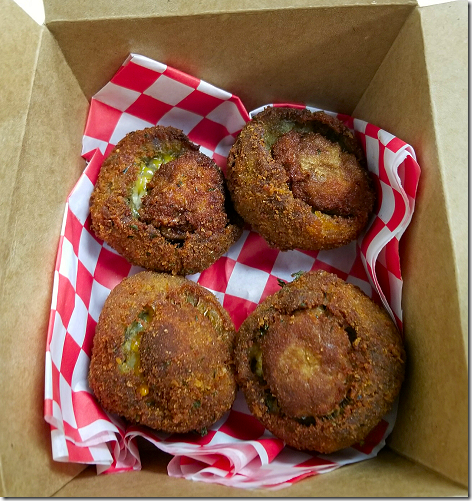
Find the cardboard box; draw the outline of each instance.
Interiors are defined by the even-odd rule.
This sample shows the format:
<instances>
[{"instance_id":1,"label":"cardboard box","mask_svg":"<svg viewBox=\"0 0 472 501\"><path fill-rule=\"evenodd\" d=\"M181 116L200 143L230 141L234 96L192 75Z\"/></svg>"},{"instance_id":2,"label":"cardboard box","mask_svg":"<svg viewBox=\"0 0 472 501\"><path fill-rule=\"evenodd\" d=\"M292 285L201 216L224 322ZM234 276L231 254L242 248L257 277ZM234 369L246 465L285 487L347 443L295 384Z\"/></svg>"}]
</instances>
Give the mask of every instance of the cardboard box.
<instances>
[{"instance_id":1,"label":"cardboard box","mask_svg":"<svg viewBox=\"0 0 472 501\"><path fill-rule=\"evenodd\" d=\"M1 82L0 134L2 145L0 204L3 223L0 229L0 348L2 355L0 466L1 496L206 496L435 496L468 495L468 252L467 177L468 173L467 76L467 2L460 1L420 8L412 1L295 0L288 7L283 0L261 0L256 7L250 1L173 2L77 1L45 0L46 24L38 27L12 0L0 0ZM329 474L309 478L281 491L247 491L169 478L166 473L168 456L143 444L141 472L97 477L94 467L52 462L49 427L43 419L44 354L56 252L65 200L85 165L80 156L81 142L90 97L108 81L131 51L169 64L240 96L248 110L272 101L302 102L365 119L396 135L414 146L422 169L415 218L400 243L404 282L404 324L409 363L396 426L388 445L376 459L341 468Z\"/></svg>"}]
</instances>

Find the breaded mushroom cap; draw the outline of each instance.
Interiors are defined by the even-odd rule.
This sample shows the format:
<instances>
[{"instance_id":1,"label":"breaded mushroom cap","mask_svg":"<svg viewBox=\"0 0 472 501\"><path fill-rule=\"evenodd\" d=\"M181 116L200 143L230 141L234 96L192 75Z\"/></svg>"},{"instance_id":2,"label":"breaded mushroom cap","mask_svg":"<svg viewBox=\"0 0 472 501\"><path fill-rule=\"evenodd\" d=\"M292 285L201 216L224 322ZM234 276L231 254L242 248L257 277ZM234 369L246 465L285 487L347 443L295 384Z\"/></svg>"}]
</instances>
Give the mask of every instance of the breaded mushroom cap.
<instances>
[{"instance_id":1,"label":"breaded mushroom cap","mask_svg":"<svg viewBox=\"0 0 472 501\"><path fill-rule=\"evenodd\" d=\"M243 323L238 331L235 355L238 382L245 395L249 409L269 431L295 448L330 453L362 441L391 408L398 394L404 377L405 353L401 337L389 315L358 288L327 272L319 271L304 274L261 303Z\"/></svg>"},{"instance_id":2,"label":"breaded mushroom cap","mask_svg":"<svg viewBox=\"0 0 472 501\"><path fill-rule=\"evenodd\" d=\"M299 248L309 250L336 248L358 238L368 221L373 209L375 198L375 191L367 169L364 153L353 134L340 120L323 112L311 112L307 110L281 107L267 107L243 128L229 153L227 167L227 182L236 211L272 246L284 250Z\"/></svg>"},{"instance_id":3,"label":"breaded mushroom cap","mask_svg":"<svg viewBox=\"0 0 472 501\"><path fill-rule=\"evenodd\" d=\"M89 384L97 399L104 409L123 417L129 421L167 432L203 431L229 410L236 396L236 387L233 358L235 330L230 317L212 294L201 286L182 277L160 274L146 271L125 279L111 291L100 315L95 334L89 373Z\"/></svg>"},{"instance_id":4,"label":"breaded mushroom cap","mask_svg":"<svg viewBox=\"0 0 472 501\"><path fill-rule=\"evenodd\" d=\"M98 237L102 239L132 263L150 270L183 275L192 274L206 269L225 253L241 234L241 227L233 219L233 210L226 189L223 173L213 160L201 153L182 131L171 127L157 126L129 133L116 146L102 165L90 202L92 229Z\"/></svg>"}]
</instances>

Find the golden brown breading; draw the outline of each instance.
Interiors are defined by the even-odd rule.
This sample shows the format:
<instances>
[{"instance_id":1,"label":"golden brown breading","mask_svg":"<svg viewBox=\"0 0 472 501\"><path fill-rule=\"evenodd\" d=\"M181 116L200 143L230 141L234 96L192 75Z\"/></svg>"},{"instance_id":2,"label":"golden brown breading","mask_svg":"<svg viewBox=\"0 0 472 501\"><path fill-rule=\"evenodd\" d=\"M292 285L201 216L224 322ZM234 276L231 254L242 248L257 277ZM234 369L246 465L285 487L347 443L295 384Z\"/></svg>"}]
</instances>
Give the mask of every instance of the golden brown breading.
<instances>
[{"instance_id":1,"label":"golden brown breading","mask_svg":"<svg viewBox=\"0 0 472 501\"><path fill-rule=\"evenodd\" d=\"M229 154L227 174L228 186L237 212L273 246L283 250L298 248L311 250L335 248L357 238L366 225L373 208L375 197L373 185L365 165L365 157L356 139L347 127L339 120L322 112L313 113L308 110L278 107L267 107L243 128Z\"/></svg>"},{"instance_id":2,"label":"golden brown breading","mask_svg":"<svg viewBox=\"0 0 472 501\"><path fill-rule=\"evenodd\" d=\"M390 409L399 392L404 376L405 352L400 335L386 311L371 300L358 288L327 272L318 271L304 274L261 303L243 323L238 332L235 353L238 382L244 393L250 410L271 432L295 448L328 453L350 446L364 439L367 435Z\"/></svg>"},{"instance_id":3,"label":"golden brown breading","mask_svg":"<svg viewBox=\"0 0 472 501\"><path fill-rule=\"evenodd\" d=\"M211 159L199 152L197 147L179 130L169 127L158 126L129 133L116 147L102 165L90 202L93 231L132 263L152 270L184 275L201 271L215 262L241 235L241 227L230 219L227 208L225 180L220 169Z\"/></svg>"},{"instance_id":4,"label":"golden brown breading","mask_svg":"<svg viewBox=\"0 0 472 501\"><path fill-rule=\"evenodd\" d=\"M201 286L182 277L145 271L124 280L112 290L105 303L96 328L89 373L90 386L101 405L108 411L119 415L130 421L168 432L186 432L205 429L219 419L231 407L236 395L233 353L235 331L230 317L212 294Z\"/></svg>"}]
</instances>

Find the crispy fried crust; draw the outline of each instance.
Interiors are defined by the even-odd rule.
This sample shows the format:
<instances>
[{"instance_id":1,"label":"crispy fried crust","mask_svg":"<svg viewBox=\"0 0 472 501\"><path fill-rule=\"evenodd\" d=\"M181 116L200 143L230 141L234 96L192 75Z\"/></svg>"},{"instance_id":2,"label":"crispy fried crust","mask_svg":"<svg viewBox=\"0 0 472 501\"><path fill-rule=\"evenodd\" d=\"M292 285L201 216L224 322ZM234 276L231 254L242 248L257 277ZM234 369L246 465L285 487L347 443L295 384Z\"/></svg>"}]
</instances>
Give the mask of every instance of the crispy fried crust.
<instances>
[{"instance_id":1,"label":"crispy fried crust","mask_svg":"<svg viewBox=\"0 0 472 501\"><path fill-rule=\"evenodd\" d=\"M183 275L195 273L209 267L239 238L242 230L229 214L225 182L222 172L212 160L198 151L197 147L180 130L170 127L157 126L128 134L116 147L102 165L98 179L91 197L90 204L93 231L132 263L151 270ZM149 167L156 169L154 175Z\"/></svg>"},{"instance_id":2,"label":"crispy fried crust","mask_svg":"<svg viewBox=\"0 0 472 501\"><path fill-rule=\"evenodd\" d=\"M243 128L228 156L227 183L237 212L273 246L283 250L298 248L311 250L334 248L345 244L357 238L366 225L374 205L375 191L366 167L365 157L357 141L349 129L339 120L322 112L313 113L308 110L278 107L267 107Z\"/></svg>"},{"instance_id":3,"label":"crispy fried crust","mask_svg":"<svg viewBox=\"0 0 472 501\"><path fill-rule=\"evenodd\" d=\"M113 289L106 301L96 328L89 373L89 384L99 402L107 411L118 414L130 421L168 432L186 432L203 429L216 421L232 406L236 393L233 355L235 331L230 317L211 293L202 287L182 277L150 272L142 272L124 280Z\"/></svg>"},{"instance_id":4,"label":"crispy fried crust","mask_svg":"<svg viewBox=\"0 0 472 501\"><path fill-rule=\"evenodd\" d=\"M250 410L271 432L295 448L328 453L350 446L362 440L390 409L399 392L404 376L405 353L401 337L386 311L371 300L358 288L327 272L319 271L304 274L267 299L243 322L238 333L235 354L238 382L244 393Z\"/></svg>"}]
</instances>

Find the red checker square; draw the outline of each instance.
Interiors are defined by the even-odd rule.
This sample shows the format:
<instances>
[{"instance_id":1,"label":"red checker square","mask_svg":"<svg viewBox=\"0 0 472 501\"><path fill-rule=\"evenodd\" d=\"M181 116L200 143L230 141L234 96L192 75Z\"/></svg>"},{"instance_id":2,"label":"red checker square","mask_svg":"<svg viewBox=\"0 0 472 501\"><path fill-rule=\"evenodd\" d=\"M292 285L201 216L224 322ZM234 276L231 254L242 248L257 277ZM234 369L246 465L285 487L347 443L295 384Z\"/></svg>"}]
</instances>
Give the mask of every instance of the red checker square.
<instances>
[{"instance_id":1,"label":"red checker square","mask_svg":"<svg viewBox=\"0 0 472 501\"><path fill-rule=\"evenodd\" d=\"M175 443L183 442L184 443L189 443L199 445L205 445L209 444L217 432L212 430L211 429L208 433L202 436L202 435L196 432L183 433L179 434L177 433L173 434L166 438L166 442Z\"/></svg>"},{"instance_id":2,"label":"red checker square","mask_svg":"<svg viewBox=\"0 0 472 501\"><path fill-rule=\"evenodd\" d=\"M384 436L387 430L388 426L388 422L382 419L369 433L364 440L360 443L353 446L357 450L365 454L370 454L375 447L380 443Z\"/></svg>"},{"instance_id":3,"label":"red checker square","mask_svg":"<svg viewBox=\"0 0 472 501\"><path fill-rule=\"evenodd\" d=\"M228 284L229 279L233 271L236 262L232 259L223 256L207 269L202 272L198 280L199 284L212 290L220 292L225 292Z\"/></svg>"},{"instance_id":4,"label":"red checker square","mask_svg":"<svg viewBox=\"0 0 472 501\"><path fill-rule=\"evenodd\" d=\"M67 383L71 386L72 380L72 376L81 348L68 332L66 332L63 349L61 363L60 371Z\"/></svg>"},{"instance_id":5,"label":"red checker square","mask_svg":"<svg viewBox=\"0 0 472 501\"><path fill-rule=\"evenodd\" d=\"M399 242L397 238L393 238L393 239L389 241L382 251L385 253L385 262L387 263L387 267L390 273L392 273L397 279L401 280L400 258L399 255Z\"/></svg>"},{"instance_id":6,"label":"red checker square","mask_svg":"<svg viewBox=\"0 0 472 501\"><path fill-rule=\"evenodd\" d=\"M238 262L266 272L270 273L273 267L279 252L277 249L271 248L263 238L255 232L251 232L248 236L244 244L238 257Z\"/></svg>"},{"instance_id":7,"label":"red checker square","mask_svg":"<svg viewBox=\"0 0 472 501\"><path fill-rule=\"evenodd\" d=\"M259 444L263 446L267 454L269 463L274 460L284 447L284 442L280 439L259 439Z\"/></svg>"},{"instance_id":8,"label":"red checker square","mask_svg":"<svg viewBox=\"0 0 472 501\"><path fill-rule=\"evenodd\" d=\"M98 243L102 244L103 242L103 240L99 239L95 234L91 228L91 222L92 224L90 212L89 213L84 223L84 227L88 232Z\"/></svg>"},{"instance_id":9,"label":"red checker square","mask_svg":"<svg viewBox=\"0 0 472 501\"><path fill-rule=\"evenodd\" d=\"M54 363L54 362L51 361L52 385L52 392L53 400L57 403L59 403L60 399L60 374L59 370Z\"/></svg>"},{"instance_id":10,"label":"red checker square","mask_svg":"<svg viewBox=\"0 0 472 501\"><path fill-rule=\"evenodd\" d=\"M344 123L344 125L352 130L354 130L354 119L352 116L344 114L337 114L337 118Z\"/></svg>"},{"instance_id":11,"label":"red checker square","mask_svg":"<svg viewBox=\"0 0 472 501\"><path fill-rule=\"evenodd\" d=\"M72 403L75 410L75 416L78 429L85 427L98 420L103 419L108 421L109 419L102 409L97 403L94 396L86 391L80 391L76 392L72 392Z\"/></svg>"},{"instance_id":12,"label":"red checker square","mask_svg":"<svg viewBox=\"0 0 472 501\"><path fill-rule=\"evenodd\" d=\"M319 473L315 471L309 471L302 474L287 480L287 483L292 484L309 477L318 475ZM279 485L281 484L277 484L275 485Z\"/></svg>"},{"instance_id":13,"label":"red checker square","mask_svg":"<svg viewBox=\"0 0 472 501\"><path fill-rule=\"evenodd\" d=\"M416 161L409 155L399 167L399 175L402 180L402 184L405 191L408 196L414 199L416 195L417 188L420 175L420 168Z\"/></svg>"},{"instance_id":14,"label":"red checker square","mask_svg":"<svg viewBox=\"0 0 472 501\"><path fill-rule=\"evenodd\" d=\"M142 93L137 99L126 111L128 113L151 123L157 123L166 113L172 109L172 106Z\"/></svg>"},{"instance_id":15,"label":"red checker square","mask_svg":"<svg viewBox=\"0 0 472 501\"><path fill-rule=\"evenodd\" d=\"M168 66L163 73L165 75L168 77L195 89L200 85L200 79L194 77L174 68Z\"/></svg>"},{"instance_id":16,"label":"red checker square","mask_svg":"<svg viewBox=\"0 0 472 501\"><path fill-rule=\"evenodd\" d=\"M96 149L85 170L85 173L94 186L97 181L101 166L105 157L104 156L99 149Z\"/></svg>"},{"instance_id":17,"label":"red checker square","mask_svg":"<svg viewBox=\"0 0 472 501\"><path fill-rule=\"evenodd\" d=\"M59 273L58 278L58 286L57 301L56 310L60 315L63 325L67 326L68 324L75 306L75 291L73 287L68 278L65 277Z\"/></svg>"},{"instance_id":18,"label":"red checker square","mask_svg":"<svg viewBox=\"0 0 472 501\"><path fill-rule=\"evenodd\" d=\"M160 73L132 62L129 63L121 67L119 71L115 74L111 80L111 82L117 85L140 92L142 92L152 85L160 75Z\"/></svg>"},{"instance_id":19,"label":"red checker square","mask_svg":"<svg viewBox=\"0 0 472 501\"><path fill-rule=\"evenodd\" d=\"M238 297L227 294L226 293L223 302L223 306L228 312L234 324L236 329L238 329L242 323L252 311L256 308L257 304L251 301L246 300Z\"/></svg>"},{"instance_id":20,"label":"red checker square","mask_svg":"<svg viewBox=\"0 0 472 501\"><path fill-rule=\"evenodd\" d=\"M231 410L225 423L220 427L219 431L224 433L234 438L242 440L257 440L264 433L265 429L263 425L253 416L239 412L240 411Z\"/></svg>"},{"instance_id":21,"label":"red checker square","mask_svg":"<svg viewBox=\"0 0 472 501\"><path fill-rule=\"evenodd\" d=\"M109 143L106 148L104 157L107 158L110 154L114 148L116 146L114 145L115 144Z\"/></svg>"},{"instance_id":22,"label":"red checker square","mask_svg":"<svg viewBox=\"0 0 472 501\"><path fill-rule=\"evenodd\" d=\"M218 145L223 138L228 135L228 131L224 126L206 118L203 118L191 131L188 136L192 141L202 146L211 150L215 150Z\"/></svg>"},{"instance_id":23,"label":"red checker square","mask_svg":"<svg viewBox=\"0 0 472 501\"><path fill-rule=\"evenodd\" d=\"M93 342L94 337L97 323L88 313L87 318L86 329L84 339L82 344L82 348L89 358L91 358Z\"/></svg>"},{"instance_id":24,"label":"red checker square","mask_svg":"<svg viewBox=\"0 0 472 501\"><path fill-rule=\"evenodd\" d=\"M368 276L363 263L360 252L358 253L349 273L349 275L367 282L369 281Z\"/></svg>"},{"instance_id":25,"label":"red checker square","mask_svg":"<svg viewBox=\"0 0 472 501\"><path fill-rule=\"evenodd\" d=\"M397 137L395 137L389 141L387 145L388 149L395 153L405 146L406 143Z\"/></svg>"},{"instance_id":26,"label":"red checker square","mask_svg":"<svg viewBox=\"0 0 472 501\"><path fill-rule=\"evenodd\" d=\"M122 114L122 112L108 105L94 99L92 99L88 117L84 134L91 137L107 142L109 141Z\"/></svg>"},{"instance_id":27,"label":"red checker square","mask_svg":"<svg viewBox=\"0 0 472 501\"><path fill-rule=\"evenodd\" d=\"M124 258L114 253L103 247L99 255L94 275L95 280L111 290L129 274L132 265Z\"/></svg>"},{"instance_id":28,"label":"red checker square","mask_svg":"<svg viewBox=\"0 0 472 501\"><path fill-rule=\"evenodd\" d=\"M320 250L311 250L297 249L298 252L302 253L311 257L314 259L316 259L318 255L319 251Z\"/></svg>"},{"instance_id":29,"label":"red checker square","mask_svg":"<svg viewBox=\"0 0 472 501\"><path fill-rule=\"evenodd\" d=\"M333 466L337 465L331 461L328 460L318 456L313 456L313 457L294 466L303 468L307 467L319 467Z\"/></svg>"},{"instance_id":30,"label":"red checker square","mask_svg":"<svg viewBox=\"0 0 472 501\"><path fill-rule=\"evenodd\" d=\"M78 263L77 274L76 287L76 291L77 295L81 298L87 308L88 308L90 301L92 287L93 281L93 277L87 269L79 259Z\"/></svg>"},{"instance_id":31,"label":"red checker square","mask_svg":"<svg viewBox=\"0 0 472 501\"><path fill-rule=\"evenodd\" d=\"M344 280L346 280L349 274L335 267L320 260L316 260L311 269L312 270L322 270L335 274L340 278Z\"/></svg>"},{"instance_id":32,"label":"red checker square","mask_svg":"<svg viewBox=\"0 0 472 501\"><path fill-rule=\"evenodd\" d=\"M379 217L375 217L374 221L366 234L363 238L361 246L361 249L365 256L368 247L372 242L377 235L385 228L385 224L383 222Z\"/></svg>"},{"instance_id":33,"label":"red checker square","mask_svg":"<svg viewBox=\"0 0 472 501\"><path fill-rule=\"evenodd\" d=\"M365 130L365 135L369 136L373 138L378 139L378 134L380 130L380 128L372 124L368 123L367 124Z\"/></svg>"},{"instance_id":34,"label":"red checker square","mask_svg":"<svg viewBox=\"0 0 472 501\"><path fill-rule=\"evenodd\" d=\"M385 148L379 141L379 154L378 175L379 179L389 186L391 185L390 178L389 180L387 169L386 171L384 159L385 152Z\"/></svg>"},{"instance_id":35,"label":"red checker square","mask_svg":"<svg viewBox=\"0 0 472 501\"><path fill-rule=\"evenodd\" d=\"M268 296L273 294L279 291L281 287L281 285L279 282L278 278L272 275L270 275L266 285L261 296L260 301L261 302L265 300Z\"/></svg>"},{"instance_id":36,"label":"red checker square","mask_svg":"<svg viewBox=\"0 0 472 501\"><path fill-rule=\"evenodd\" d=\"M389 230L392 231L396 230L400 225L405 215L407 207L404 200L402 196L396 189L392 190L394 196L395 204L395 208L393 213L386 225Z\"/></svg>"},{"instance_id":37,"label":"red checker square","mask_svg":"<svg viewBox=\"0 0 472 501\"><path fill-rule=\"evenodd\" d=\"M82 232L83 227L81 223L69 208L67 212L65 227L64 231L64 235L69 241L72 244L74 252L76 256L78 255L80 236Z\"/></svg>"},{"instance_id":38,"label":"red checker square","mask_svg":"<svg viewBox=\"0 0 472 501\"><path fill-rule=\"evenodd\" d=\"M196 90L190 94L179 103L179 107L203 116L206 116L223 102L223 100L214 96L205 93L198 90Z\"/></svg>"},{"instance_id":39,"label":"red checker square","mask_svg":"<svg viewBox=\"0 0 472 501\"><path fill-rule=\"evenodd\" d=\"M64 427L64 434L69 438L74 441L80 442L81 438L78 432L77 428L71 425L66 421L64 419L63 423ZM74 416L75 418L75 414L74 412Z\"/></svg>"},{"instance_id":40,"label":"red checker square","mask_svg":"<svg viewBox=\"0 0 472 501\"><path fill-rule=\"evenodd\" d=\"M227 157L214 153L213 155L213 159L218 166L219 166L222 171L224 175L226 175L227 163Z\"/></svg>"},{"instance_id":41,"label":"red checker square","mask_svg":"<svg viewBox=\"0 0 472 501\"><path fill-rule=\"evenodd\" d=\"M68 452L68 461L72 463L87 463L94 464L94 459L88 447L78 447L68 440L66 441Z\"/></svg>"}]
</instances>

